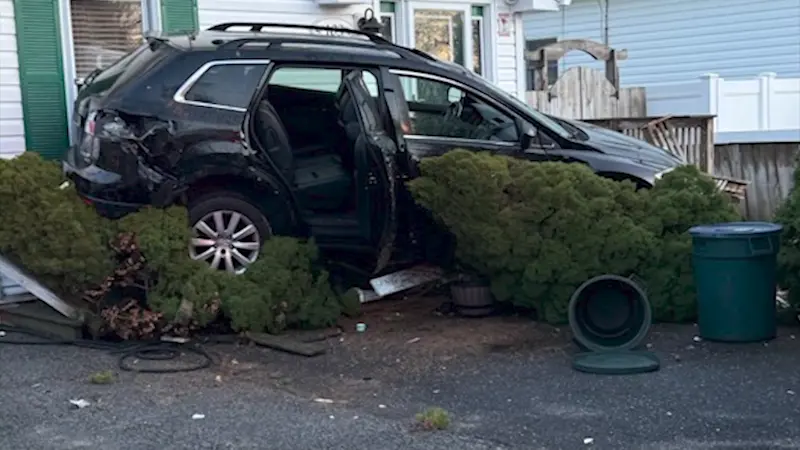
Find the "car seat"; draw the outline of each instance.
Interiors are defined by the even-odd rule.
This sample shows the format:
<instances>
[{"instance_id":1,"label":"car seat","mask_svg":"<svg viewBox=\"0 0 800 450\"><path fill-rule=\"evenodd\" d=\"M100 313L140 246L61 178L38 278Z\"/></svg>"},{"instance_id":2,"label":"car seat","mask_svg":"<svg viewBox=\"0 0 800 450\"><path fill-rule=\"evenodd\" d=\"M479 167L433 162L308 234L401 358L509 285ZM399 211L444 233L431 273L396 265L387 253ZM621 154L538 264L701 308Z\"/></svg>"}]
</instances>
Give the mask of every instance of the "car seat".
<instances>
[{"instance_id":1,"label":"car seat","mask_svg":"<svg viewBox=\"0 0 800 450\"><path fill-rule=\"evenodd\" d=\"M294 166L293 155L288 136L277 112L267 100L262 100L259 104L256 113L255 134L259 141L278 170L286 179L291 184L294 180Z\"/></svg>"}]
</instances>

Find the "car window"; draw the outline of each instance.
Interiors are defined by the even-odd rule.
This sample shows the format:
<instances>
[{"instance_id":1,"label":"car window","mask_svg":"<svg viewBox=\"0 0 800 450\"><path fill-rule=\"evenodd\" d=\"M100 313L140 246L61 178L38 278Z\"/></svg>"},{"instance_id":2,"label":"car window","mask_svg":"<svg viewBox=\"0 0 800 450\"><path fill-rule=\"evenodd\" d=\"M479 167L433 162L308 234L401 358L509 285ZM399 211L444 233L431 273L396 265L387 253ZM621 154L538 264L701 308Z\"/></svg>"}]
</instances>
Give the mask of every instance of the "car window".
<instances>
[{"instance_id":1,"label":"car window","mask_svg":"<svg viewBox=\"0 0 800 450\"><path fill-rule=\"evenodd\" d=\"M202 103L212 106L220 106L240 108L247 108L258 84L266 68L266 64L220 64L209 67L191 87L184 96L187 101Z\"/></svg>"},{"instance_id":2,"label":"car window","mask_svg":"<svg viewBox=\"0 0 800 450\"><path fill-rule=\"evenodd\" d=\"M443 137L506 142L519 142L519 135L514 118L470 93L445 82L406 75L398 77L400 81L411 118L411 131L407 134L420 136Z\"/></svg>"},{"instance_id":3,"label":"car window","mask_svg":"<svg viewBox=\"0 0 800 450\"><path fill-rule=\"evenodd\" d=\"M293 67L280 67L270 77L269 85L275 85L299 89L312 90L332 93L338 90L342 82L343 74L342 69L332 69L312 67L303 68ZM371 96L377 97L378 93L378 85L376 77L370 72L363 71L363 80Z\"/></svg>"},{"instance_id":4,"label":"car window","mask_svg":"<svg viewBox=\"0 0 800 450\"><path fill-rule=\"evenodd\" d=\"M338 90L342 80L342 69L333 69L313 67L279 67L270 75L269 85L276 86L280 86L299 89L319 91L333 93Z\"/></svg>"}]
</instances>

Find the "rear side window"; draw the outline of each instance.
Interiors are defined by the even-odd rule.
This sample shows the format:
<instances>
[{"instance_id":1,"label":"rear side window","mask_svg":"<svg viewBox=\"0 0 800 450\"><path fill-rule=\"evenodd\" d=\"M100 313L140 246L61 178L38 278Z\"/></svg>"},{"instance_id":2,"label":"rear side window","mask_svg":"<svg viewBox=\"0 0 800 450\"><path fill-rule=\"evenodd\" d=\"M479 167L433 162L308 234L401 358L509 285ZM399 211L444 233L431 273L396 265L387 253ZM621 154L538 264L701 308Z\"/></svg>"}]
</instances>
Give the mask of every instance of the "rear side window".
<instances>
[{"instance_id":1,"label":"rear side window","mask_svg":"<svg viewBox=\"0 0 800 450\"><path fill-rule=\"evenodd\" d=\"M245 110L248 106L253 95L267 67L266 63L219 63L206 67L201 74L183 93L179 92L178 100L191 104L228 109Z\"/></svg>"}]
</instances>

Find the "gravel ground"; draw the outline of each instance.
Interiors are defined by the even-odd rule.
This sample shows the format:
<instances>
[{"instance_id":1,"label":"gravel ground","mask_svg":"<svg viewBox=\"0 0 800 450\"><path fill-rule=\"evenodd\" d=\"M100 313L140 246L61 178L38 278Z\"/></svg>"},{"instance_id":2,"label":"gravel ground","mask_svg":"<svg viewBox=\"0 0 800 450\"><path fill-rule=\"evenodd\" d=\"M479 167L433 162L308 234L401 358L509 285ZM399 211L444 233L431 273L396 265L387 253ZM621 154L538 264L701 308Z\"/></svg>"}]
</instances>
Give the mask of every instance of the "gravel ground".
<instances>
[{"instance_id":1,"label":"gravel ground","mask_svg":"<svg viewBox=\"0 0 800 450\"><path fill-rule=\"evenodd\" d=\"M655 327L649 342L664 364L659 372L633 376L597 376L573 372L568 365L573 348L564 332L521 320L494 319L427 322L411 315L404 323L395 312L384 311L365 319L369 324L368 332L331 339L329 353L316 358L303 358L248 346L220 345L211 348L220 362L210 369L184 374L154 375L119 373L118 381L109 385L89 385L87 378L92 372L116 368L116 358L105 352L67 347L0 346L0 405L4 406L0 428L0 449L64 450L69 449L260 449L275 450L332 449L365 450L418 449L434 450L511 449L763 449L800 448L800 342L789 329L769 344L727 345L693 341L694 326ZM429 406L440 406L450 412L453 424L446 432L423 432L414 428L413 414ZM72 409L68 401L79 397L92 403L84 409ZM193 414L205 414L204 419L192 420ZM318 403L320 397L333 403Z\"/></svg>"}]
</instances>

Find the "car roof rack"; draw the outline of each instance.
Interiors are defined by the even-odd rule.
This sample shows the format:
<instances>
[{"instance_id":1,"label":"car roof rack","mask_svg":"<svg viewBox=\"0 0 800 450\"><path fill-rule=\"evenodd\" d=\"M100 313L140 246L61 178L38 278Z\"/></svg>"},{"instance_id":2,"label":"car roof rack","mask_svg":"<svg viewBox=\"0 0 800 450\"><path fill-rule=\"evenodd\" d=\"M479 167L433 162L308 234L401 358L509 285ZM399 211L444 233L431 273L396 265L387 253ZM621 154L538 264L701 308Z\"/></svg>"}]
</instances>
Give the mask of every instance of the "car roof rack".
<instances>
[{"instance_id":1,"label":"car roof rack","mask_svg":"<svg viewBox=\"0 0 800 450\"><path fill-rule=\"evenodd\" d=\"M403 47L388 40L379 35L359 30L311 25L297 24L262 22L225 22L210 27L207 31L226 32L231 28L240 27L247 27L252 32L262 32L265 28L290 29L294 29L314 31L324 31L333 32L365 37L374 44L392 49L403 54L411 54L433 61L435 58L417 49ZM231 46L240 46L248 42L268 42L268 39L254 38L241 38L225 43L224 47Z\"/></svg>"},{"instance_id":2,"label":"car roof rack","mask_svg":"<svg viewBox=\"0 0 800 450\"><path fill-rule=\"evenodd\" d=\"M266 28L301 29L306 30L335 32L366 37L371 41L375 43L394 45L394 44L382 37L373 33L358 30L311 25L262 22L227 22L214 25L207 30L212 31L218 31L225 32L234 27L248 27L250 32L261 32Z\"/></svg>"}]
</instances>

